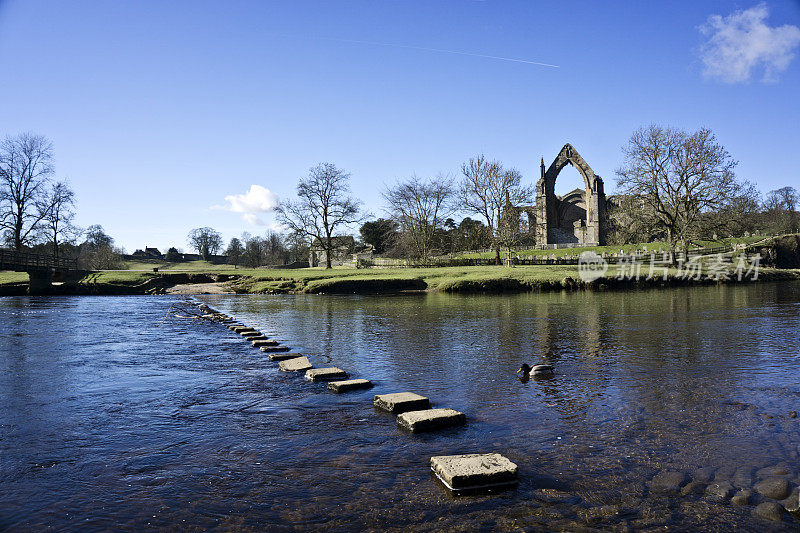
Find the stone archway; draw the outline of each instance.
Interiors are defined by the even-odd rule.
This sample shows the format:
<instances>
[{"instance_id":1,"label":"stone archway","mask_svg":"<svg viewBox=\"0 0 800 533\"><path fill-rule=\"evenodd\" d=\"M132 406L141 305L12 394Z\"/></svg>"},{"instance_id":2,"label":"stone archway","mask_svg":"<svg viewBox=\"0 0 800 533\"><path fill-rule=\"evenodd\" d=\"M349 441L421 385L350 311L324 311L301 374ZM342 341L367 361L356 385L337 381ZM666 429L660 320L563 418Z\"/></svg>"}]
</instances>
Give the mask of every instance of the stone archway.
<instances>
[{"instance_id":1,"label":"stone archway","mask_svg":"<svg viewBox=\"0 0 800 533\"><path fill-rule=\"evenodd\" d=\"M554 244L575 243L589 246L605 244L605 197L602 180L570 144L565 144L551 165L546 169L542 158L541 167L541 176L537 184L536 209L536 244ZM573 165L582 176L586 189L583 195L577 190L560 197L555 194L555 182L560 172L568 164Z\"/></svg>"}]
</instances>

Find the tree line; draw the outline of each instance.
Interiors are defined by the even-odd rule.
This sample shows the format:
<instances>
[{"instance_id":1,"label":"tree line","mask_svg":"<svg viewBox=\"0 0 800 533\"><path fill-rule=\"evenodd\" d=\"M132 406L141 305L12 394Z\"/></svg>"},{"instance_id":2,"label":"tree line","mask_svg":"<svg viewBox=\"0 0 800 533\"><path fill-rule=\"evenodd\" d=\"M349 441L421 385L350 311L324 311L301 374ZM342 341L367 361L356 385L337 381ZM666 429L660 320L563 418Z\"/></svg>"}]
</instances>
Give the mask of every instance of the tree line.
<instances>
[{"instance_id":1,"label":"tree line","mask_svg":"<svg viewBox=\"0 0 800 533\"><path fill-rule=\"evenodd\" d=\"M421 261L433 255L491 248L499 265L501 249L536 244L527 220L512 206L529 206L535 203L535 187L524 184L520 171L479 154L460 165L459 173L402 179L382 188L385 216L376 218L364 210L362 202L350 191L350 174L331 163L320 163L298 181L296 198L279 202L277 216L286 233L267 232L264 236L241 235L224 246L220 233L209 227L196 228L188 234L188 244L206 260L222 251L231 265L252 267L283 264L306 259L311 248L325 252L326 267L330 268L341 236L358 226L361 242L372 246L375 253ZM610 245L667 240L672 251L687 248L692 240L759 232L788 233L800 231L799 192L789 185L762 195L753 183L738 178L734 172L737 162L708 128L692 132L650 124L635 131L623 148L623 164L616 170L618 194L609 197L606 231ZM76 258L88 269L119 268L122 251L98 224L84 229L74 226L75 196L67 181L56 179L52 144L46 137L27 133L5 138L0 145L0 229L4 246ZM165 258L169 261L180 259L180 252L172 247Z\"/></svg>"},{"instance_id":2,"label":"tree line","mask_svg":"<svg viewBox=\"0 0 800 533\"><path fill-rule=\"evenodd\" d=\"M74 224L75 210L75 195L66 180L57 178L55 171L53 144L47 137L31 133L22 133L15 136L6 136L0 143L0 238L2 245L18 251L27 250L51 255L57 260L61 258L75 258L86 269L111 269L120 267L120 249L114 246L114 240L97 224L82 229Z\"/></svg>"},{"instance_id":3,"label":"tree line","mask_svg":"<svg viewBox=\"0 0 800 533\"><path fill-rule=\"evenodd\" d=\"M764 200L754 183L738 178L734 171L738 163L707 127L693 132L651 124L635 131L623 148L623 164L616 172L619 194L609 197L606 231L611 245L666 240L671 251L687 250L692 240L742 235L759 231L772 233L799 232L798 193L793 187L785 187L769 192ZM461 165L459 176L443 174L427 178L412 176L384 188L383 195L387 217L367 222L360 226L361 239L379 253L422 260L432 255L490 247L494 251L495 263L500 264L501 249L534 244L534 235L517 206L529 206L535 203L535 188L522 183L521 172L479 154ZM329 162L314 167L298 184L296 200L281 203L278 209L279 220L299 239L307 239L326 252L328 269L335 247L337 230L363 221L366 216L349 189L349 174ZM468 215L457 225L453 217L460 214Z\"/></svg>"}]
</instances>

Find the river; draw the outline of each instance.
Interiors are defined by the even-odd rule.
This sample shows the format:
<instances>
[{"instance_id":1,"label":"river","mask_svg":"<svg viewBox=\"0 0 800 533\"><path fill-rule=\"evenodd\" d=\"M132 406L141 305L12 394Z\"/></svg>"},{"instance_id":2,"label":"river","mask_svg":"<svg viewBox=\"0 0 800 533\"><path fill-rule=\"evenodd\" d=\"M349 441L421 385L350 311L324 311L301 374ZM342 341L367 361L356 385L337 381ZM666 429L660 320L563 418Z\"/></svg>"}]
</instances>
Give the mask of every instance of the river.
<instances>
[{"instance_id":1,"label":"river","mask_svg":"<svg viewBox=\"0 0 800 533\"><path fill-rule=\"evenodd\" d=\"M779 524L752 515L758 496L742 507L704 493L706 483L716 481L750 489L768 474L800 484L800 420L792 412L800 410L800 283L766 283L641 291L486 295L411 294L394 296L210 295L196 298L274 336L319 366L337 366L376 383L374 390L335 395L297 375L282 373L259 351L217 323L163 318L176 296L4 297L0 308L0 530L91 530L165 528L240 529L509 529L640 528L794 530L799 522L787 515ZM519 465L520 487L498 495L451 498L431 479L428 464L431 455L500 452ZM393 417L373 410L372 394L411 391L428 396L436 407L451 407L468 415L465 427L415 436L398 430ZM521 381L515 372L523 362L553 364L554 379ZM684 472L683 495L653 484L666 471Z\"/></svg>"}]
</instances>

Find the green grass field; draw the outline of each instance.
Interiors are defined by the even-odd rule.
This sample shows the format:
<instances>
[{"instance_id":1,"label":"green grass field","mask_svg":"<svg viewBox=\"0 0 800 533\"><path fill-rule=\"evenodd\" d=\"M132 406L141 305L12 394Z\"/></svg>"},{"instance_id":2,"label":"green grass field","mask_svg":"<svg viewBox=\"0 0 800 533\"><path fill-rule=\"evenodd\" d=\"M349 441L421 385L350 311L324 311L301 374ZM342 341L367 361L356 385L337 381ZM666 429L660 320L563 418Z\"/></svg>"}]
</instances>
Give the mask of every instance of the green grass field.
<instances>
[{"instance_id":1,"label":"green grass field","mask_svg":"<svg viewBox=\"0 0 800 533\"><path fill-rule=\"evenodd\" d=\"M230 265L214 265L204 261L171 264L162 262L131 262L127 270L101 271L89 274L79 282L83 287L114 290L118 287L134 292L154 287L152 281L140 289L136 288L154 278L166 277L165 284L205 282L197 280L200 274L207 274L206 280L215 279L215 274L229 275L228 288L239 293L356 293L389 292L404 290L428 290L452 292L512 292L573 288L580 279L578 265L476 266L425 268L381 268L361 269L348 268L258 269L234 268ZM561 256L587 250L598 252L637 249L635 245L625 247L600 247L529 251L539 254L554 254ZM612 286L636 285L629 280L617 280L621 267L612 265L595 285L604 284ZM0 272L0 286L23 283L29 281L26 273ZM738 242L755 242L764 238L753 238L698 243L699 247L711 247ZM788 276L787 280L800 277L799 271L789 271L782 274L764 268L768 277ZM649 243L646 249L656 250L665 243ZM649 264L641 264L642 275L646 277ZM670 268L669 276L675 279L677 271ZM708 269L712 261L709 259L703 269Z\"/></svg>"},{"instance_id":2,"label":"green grass field","mask_svg":"<svg viewBox=\"0 0 800 533\"><path fill-rule=\"evenodd\" d=\"M613 254L621 250L626 253L643 252L664 252L669 250L668 242L652 242L650 243L586 247L564 248L552 250L521 250L513 252L521 257L530 257L547 256L562 257L578 255L586 251L592 251L598 254ZM731 238L714 241L699 240L694 242L690 249L705 248L713 248L723 246L729 246L733 244L750 244L764 239L764 237L758 236L754 237ZM460 258L489 258L494 256L494 252L486 252L482 253L457 255ZM501 249L501 254L505 253Z\"/></svg>"}]
</instances>

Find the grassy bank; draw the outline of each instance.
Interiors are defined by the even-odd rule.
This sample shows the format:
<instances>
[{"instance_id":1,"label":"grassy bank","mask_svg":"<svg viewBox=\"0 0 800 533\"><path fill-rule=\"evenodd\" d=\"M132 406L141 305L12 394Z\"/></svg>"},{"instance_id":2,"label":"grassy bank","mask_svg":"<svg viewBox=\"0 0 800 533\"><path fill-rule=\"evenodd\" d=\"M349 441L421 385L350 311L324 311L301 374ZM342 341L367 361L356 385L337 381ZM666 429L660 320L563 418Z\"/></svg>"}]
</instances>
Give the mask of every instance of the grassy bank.
<instances>
[{"instance_id":1,"label":"grassy bank","mask_svg":"<svg viewBox=\"0 0 800 533\"><path fill-rule=\"evenodd\" d=\"M53 292L68 294L137 294L160 293L177 285L220 283L228 290L238 293L381 293L415 290L454 292L484 292L488 293L618 288L634 288L715 283L712 258L708 257L699 279L688 279L675 269L669 269L666 279L659 278L647 279L648 264L642 264L639 279L630 279L630 267L611 265L602 277L591 282L581 282L578 265L480 266L421 268L355 269L351 268L255 269L233 268L229 265L215 265L201 261L172 264L153 262L131 264L134 269L94 272L75 282L57 286ZM0 294L24 294L28 279L26 273L0 272ZM800 270L762 268L759 277L759 281L800 279ZM721 245L722 241L701 243L705 246ZM652 251L659 243L649 243L647 248ZM579 249L557 251L574 253ZM601 252L600 247L593 247L592 251ZM159 268L158 272L153 272L154 264ZM752 238L740 241L751 242Z\"/></svg>"},{"instance_id":2,"label":"grassy bank","mask_svg":"<svg viewBox=\"0 0 800 533\"><path fill-rule=\"evenodd\" d=\"M586 251L590 251L600 254L613 254L622 251L627 254L646 252L665 252L669 250L669 244L665 242L650 242L650 243L585 247L565 248L550 250L542 250L532 249L515 251L515 254L521 257L542 257L552 256L557 257L574 256ZM762 236L730 238L716 240L702 240L694 241L689 249L713 248L738 244L751 244L766 239ZM457 255L456 257L465 259L488 258L494 257L494 252L477 253Z\"/></svg>"},{"instance_id":3,"label":"grassy bank","mask_svg":"<svg viewBox=\"0 0 800 533\"><path fill-rule=\"evenodd\" d=\"M637 288L715 283L715 279L706 279L710 271L706 269L700 280L685 280L676 269L669 269L667 279L646 279L646 266L638 280L626 278L617 266L611 266L603 277L588 283L581 281L577 265L510 267L493 266L379 269L339 269L327 270L316 268L292 270L242 269L236 271L185 273L126 271L106 271L89 274L75 284L56 287L55 292L74 294L143 294L160 292L175 285L219 282L235 293L384 293L413 290L452 292L485 292L490 293L562 290ZM0 273L0 293L19 294L27 279L27 273ZM760 268L759 281L787 280L800 279L800 270Z\"/></svg>"}]
</instances>

